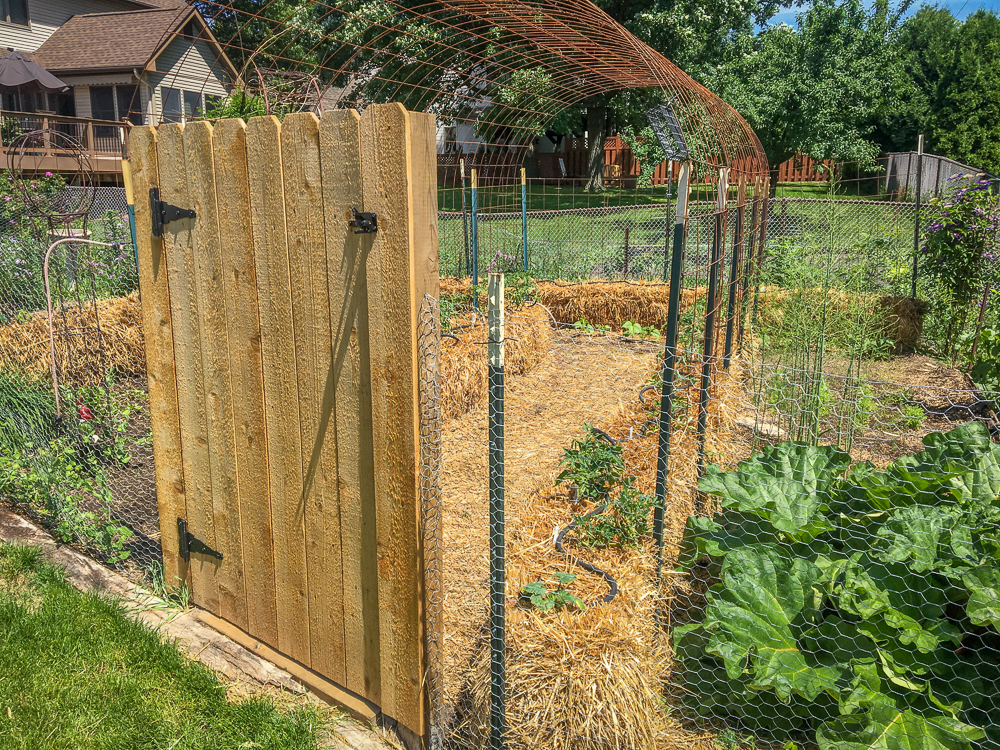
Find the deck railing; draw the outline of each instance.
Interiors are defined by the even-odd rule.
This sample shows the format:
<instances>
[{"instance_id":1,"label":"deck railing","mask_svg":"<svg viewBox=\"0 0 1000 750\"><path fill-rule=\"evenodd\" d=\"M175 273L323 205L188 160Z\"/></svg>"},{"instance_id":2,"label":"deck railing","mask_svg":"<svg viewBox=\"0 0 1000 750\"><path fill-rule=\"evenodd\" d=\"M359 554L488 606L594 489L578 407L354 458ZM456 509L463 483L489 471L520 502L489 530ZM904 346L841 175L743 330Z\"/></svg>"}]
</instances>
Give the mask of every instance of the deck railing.
<instances>
[{"instance_id":1,"label":"deck railing","mask_svg":"<svg viewBox=\"0 0 1000 750\"><path fill-rule=\"evenodd\" d=\"M47 114L0 111L0 151L2 155L4 168L15 166L10 163L9 145L23 133L39 130L51 130L64 134L79 144L93 171L101 173L120 173L124 125L118 122ZM32 167L39 170L64 171L68 168L65 162L70 155L62 139L41 136L31 143Z\"/></svg>"}]
</instances>

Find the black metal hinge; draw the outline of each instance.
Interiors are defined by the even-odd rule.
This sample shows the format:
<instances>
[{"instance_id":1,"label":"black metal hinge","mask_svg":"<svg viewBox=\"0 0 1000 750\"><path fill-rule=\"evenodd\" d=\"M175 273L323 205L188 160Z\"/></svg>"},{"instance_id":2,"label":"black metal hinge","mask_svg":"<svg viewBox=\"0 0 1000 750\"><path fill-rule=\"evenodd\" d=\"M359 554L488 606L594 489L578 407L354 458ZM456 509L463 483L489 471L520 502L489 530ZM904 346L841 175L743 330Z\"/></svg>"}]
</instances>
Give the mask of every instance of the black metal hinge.
<instances>
[{"instance_id":1,"label":"black metal hinge","mask_svg":"<svg viewBox=\"0 0 1000 750\"><path fill-rule=\"evenodd\" d=\"M158 188L150 188L149 194L151 217L151 229L153 236L163 237L163 225L177 220L196 217L196 212L192 209L184 209L160 200Z\"/></svg>"},{"instance_id":2,"label":"black metal hinge","mask_svg":"<svg viewBox=\"0 0 1000 750\"><path fill-rule=\"evenodd\" d=\"M178 517L177 521L179 540L179 553L181 557L185 562L190 562L190 553L202 554L206 554L221 560L223 558L223 554L208 547L205 543L198 539L187 530L186 520Z\"/></svg>"},{"instance_id":3,"label":"black metal hinge","mask_svg":"<svg viewBox=\"0 0 1000 750\"><path fill-rule=\"evenodd\" d=\"M354 220L348 222L350 227L357 227L355 234L370 233L374 233L378 231L377 218L377 214L373 212L359 212L356 208L352 208Z\"/></svg>"}]
</instances>

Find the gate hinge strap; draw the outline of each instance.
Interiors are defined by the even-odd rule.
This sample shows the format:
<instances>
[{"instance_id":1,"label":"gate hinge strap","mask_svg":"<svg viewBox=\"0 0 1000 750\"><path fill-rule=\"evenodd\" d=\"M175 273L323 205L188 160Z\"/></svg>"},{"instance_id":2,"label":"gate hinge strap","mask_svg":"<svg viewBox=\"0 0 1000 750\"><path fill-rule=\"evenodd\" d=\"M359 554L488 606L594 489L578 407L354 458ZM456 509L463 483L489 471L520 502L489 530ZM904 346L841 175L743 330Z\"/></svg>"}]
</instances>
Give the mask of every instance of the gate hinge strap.
<instances>
[{"instance_id":1,"label":"gate hinge strap","mask_svg":"<svg viewBox=\"0 0 1000 750\"><path fill-rule=\"evenodd\" d=\"M190 562L190 553L202 554L206 554L221 560L224 555L220 552L213 550L187 530L186 520L178 517L177 521L179 541L179 553L181 557L185 562Z\"/></svg>"},{"instance_id":2,"label":"gate hinge strap","mask_svg":"<svg viewBox=\"0 0 1000 750\"><path fill-rule=\"evenodd\" d=\"M151 217L151 229L153 236L163 237L163 225L177 220L189 218L196 218L196 212L192 209L184 209L160 200L158 187L149 189L149 194Z\"/></svg>"}]
</instances>

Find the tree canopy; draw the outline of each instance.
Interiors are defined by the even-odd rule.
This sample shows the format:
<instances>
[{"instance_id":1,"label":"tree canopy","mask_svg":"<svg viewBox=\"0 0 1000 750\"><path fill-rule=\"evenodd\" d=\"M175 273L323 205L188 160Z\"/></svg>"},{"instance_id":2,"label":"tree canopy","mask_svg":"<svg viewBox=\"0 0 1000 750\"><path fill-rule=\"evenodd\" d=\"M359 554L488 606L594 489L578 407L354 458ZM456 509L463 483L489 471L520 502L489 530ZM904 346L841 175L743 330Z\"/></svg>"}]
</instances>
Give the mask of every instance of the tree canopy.
<instances>
[{"instance_id":1,"label":"tree canopy","mask_svg":"<svg viewBox=\"0 0 1000 750\"><path fill-rule=\"evenodd\" d=\"M924 133L926 150L996 173L1000 171L1000 18L995 11L979 10L969 15L965 22L957 20L947 9L924 6L903 25L899 41L901 61L893 80L895 104L878 125L877 139L884 150L913 150L919 134Z\"/></svg>"},{"instance_id":2,"label":"tree canopy","mask_svg":"<svg viewBox=\"0 0 1000 750\"><path fill-rule=\"evenodd\" d=\"M898 63L897 42L901 20L910 3L906 0L892 8L887 0L877 0L870 8L861 0L815 0L797 15L795 26L780 24L736 36L723 50L721 61L703 71L703 81L746 118L760 138L773 172L783 162L800 153L816 158L872 163L880 150L872 138L876 122L893 103L892 76Z\"/></svg>"}]
</instances>

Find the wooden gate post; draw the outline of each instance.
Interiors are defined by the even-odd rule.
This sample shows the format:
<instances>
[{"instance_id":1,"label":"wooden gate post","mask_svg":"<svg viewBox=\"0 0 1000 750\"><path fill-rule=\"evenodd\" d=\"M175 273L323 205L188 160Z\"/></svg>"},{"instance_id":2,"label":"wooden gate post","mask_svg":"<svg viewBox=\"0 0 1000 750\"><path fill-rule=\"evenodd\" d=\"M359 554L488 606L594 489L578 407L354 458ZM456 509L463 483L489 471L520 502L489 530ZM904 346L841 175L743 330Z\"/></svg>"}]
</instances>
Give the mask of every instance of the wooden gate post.
<instances>
[{"instance_id":1,"label":"wooden gate post","mask_svg":"<svg viewBox=\"0 0 1000 750\"><path fill-rule=\"evenodd\" d=\"M150 190L159 186L156 150L157 136L155 128L141 125L130 130L129 161L135 195L135 223L139 280L142 291L141 302L151 420L154 424L152 445L156 470L156 485L165 585L168 590L175 591L188 580L187 566L178 554L179 544L176 518L186 517L185 489L181 461L181 447L174 362L172 324L165 258L162 238L153 236L150 206Z\"/></svg>"}]
</instances>

